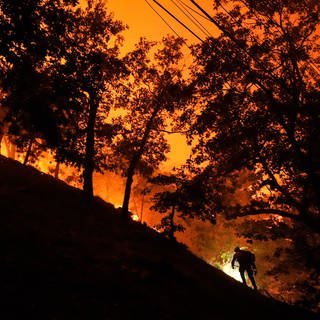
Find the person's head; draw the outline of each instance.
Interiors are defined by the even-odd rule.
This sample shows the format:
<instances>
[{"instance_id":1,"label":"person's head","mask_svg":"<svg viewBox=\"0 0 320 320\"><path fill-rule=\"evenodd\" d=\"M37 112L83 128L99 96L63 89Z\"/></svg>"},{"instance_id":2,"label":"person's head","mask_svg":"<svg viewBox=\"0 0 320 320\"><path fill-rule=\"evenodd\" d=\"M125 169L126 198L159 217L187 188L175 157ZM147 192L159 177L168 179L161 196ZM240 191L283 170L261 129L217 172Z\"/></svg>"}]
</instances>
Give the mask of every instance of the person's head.
<instances>
[{"instance_id":1,"label":"person's head","mask_svg":"<svg viewBox=\"0 0 320 320\"><path fill-rule=\"evenodd\" d=\"M234 252L239 252L240 250L241 249L237 246L236 248L235 246Z\"/></svg>"}]
</instances>

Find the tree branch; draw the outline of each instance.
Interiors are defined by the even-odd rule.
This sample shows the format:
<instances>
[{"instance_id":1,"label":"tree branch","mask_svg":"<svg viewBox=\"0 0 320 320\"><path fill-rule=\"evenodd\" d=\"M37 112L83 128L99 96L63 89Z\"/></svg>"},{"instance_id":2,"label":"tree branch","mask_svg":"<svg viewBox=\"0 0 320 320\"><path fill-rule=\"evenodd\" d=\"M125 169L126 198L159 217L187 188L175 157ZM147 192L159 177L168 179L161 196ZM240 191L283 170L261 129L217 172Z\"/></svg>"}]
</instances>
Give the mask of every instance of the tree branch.
<instances>
[{"instance_id":1,"label":"tree branch","mask_svg":"<svg viewBox=\"0 0 320 320\"><path fill-rule=\"evenodd\" d=\"M293 220L304 224L308 226L317 233L320 233L320 219L317 217L303 215L291 213L290 212L279 209L270 208L252 209L248 208L247 210L233 214L228 217L230 219L240 218L243 217L259 215L263 214L272 215L276 215L280 216L284 218L288 218Z\"/></svg>"},{"instance_id":2,"label":"tree branch","mask_svg":"<svg viewBox=\"0 0 320 320\"><path fill-rule=\"evenodd\" d=\"M161 130L159 130L159 132L163 132L169 134L186 134L192 131L191 130L191 129L184 131L171 131L163 129Z\"/></svg>"}]
</instances>

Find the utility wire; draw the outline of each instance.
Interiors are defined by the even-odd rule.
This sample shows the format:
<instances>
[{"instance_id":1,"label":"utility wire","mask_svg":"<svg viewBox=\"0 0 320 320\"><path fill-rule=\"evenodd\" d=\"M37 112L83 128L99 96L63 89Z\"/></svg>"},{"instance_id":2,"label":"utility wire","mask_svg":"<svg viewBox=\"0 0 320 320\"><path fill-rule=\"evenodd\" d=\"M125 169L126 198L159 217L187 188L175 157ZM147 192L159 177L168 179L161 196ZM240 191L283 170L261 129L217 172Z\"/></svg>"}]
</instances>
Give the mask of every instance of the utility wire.
<instances>
[{"instance_id":1,"label":"utility wire","mask_svg":"<svg viewBox=\"0 0 320 320\"><path fill-rule=\"evenodd\" d=\"M274 79L274 75L272 71L268 70L262 63L262 62L249 52L233 35L218 22L205 11L201 6L197 4L195 0L191 0L192 3L204 14L209 18L211 22L215 25L233 42L249 57L259 65L262 69L264 71L273 79ZM267 92L269 92L269 90L265 87L263 83L257 79L255 79L256 83ZM253 69L248 65L247 68L250 72ZM274 99L273 95L272 94L272 99Z\"/></svg>"},{"instance_id":2,"label":"utility wire","mask_svg":"<svg viewBox=\"0 0 320 320\"><path fill-rule=\"evenodd\" d=\"M205 36L210 37L211 35L205 27L195 18L194 17L188 10L183 8L176 3L175 0L171 0L171 1L186 17L198 28L203 32ZM181 2L179 0L177 1Z\"/></svg>"},{"instance_id":3,"label":"utility wire","mask_svg":"<svg viewBox=\"0 0 320 320\"><path fill-rule=\"evenodd\" d=\"M153 0L157 5L173 18L187 30L196 37L196 38L202 42L204 42L204 40L202 39L194 32L180 20L176 17L169 11L156 0Z\"/></svg>"},{"instance_id":4,"label":"utility wire","mask_svg":"<svg viewBox=\"0 0 320 320\"><path fill-rule=\"evenodd\" d=\"M196 10L185 3L183 1L179 0L178 1L184 5L186 7L200 16L205 19L211 22L211 21L207 16L203 15Z\"/></svg>"},{"instance_id":5,"label":"utility wire","mask_svg":"<svg viewBox=\"0 0 320 320\"><path fill-rule=\"evenodd\" d=\"M273 71L265 67L262 62L248 51L232 34L221 25L212 17L201 7L197 4L195 0L191 0L192 3L202 12L209 17L211 21L233 42L249 57L258 64L263 71L273 80L279 83L279 79L277 79L273 73ZM263 90L268 94L274 104L270 106L274 109L277 102L271 89L264 85L263 81L259 80L258 77L255 77L255 83ZM288 92L288 88L284 84L280 82L280 85ZM252 67L248 64L246 67L247 70L252 71ZM277 112L277 110L274 111Z\"/></svg>"},{"instance_id":6,"label":"utility wire","mask_svg":"<svg viewBox=\"0 0 320 320\"><path fill-rule=\"evenodd\" d=\"M274 78L272 71L268 70L262 63L262 62L253 55L245 48L243 44L242 44L226 29L218 22L205 11L201 6L197 4L195 0L191 0L192 3L202 12L209 18L211 22L219 28L230 40L234 43L248 56L260 66L267 74L273 78Z\"/></svg>"},{"instance_id":7,"label":"utility wire","mask_svg":"<svg viewBox=\"0 0 320 320\"><path fill-rule=\"evenodd\" d=\"M195 18L191 15L190 15L188 11L183 8L173 0L170 1L186 16L188 20L189 20L198 28L203 32L206 37L210 36L210 35L206 29L202 27L202 26L198 21L197 19L193 19Z\"/></svg>"},{"instance_id":8,"label":"utility wire","mask_svg":"<svg viewBox=\"0 0 320 320\"><path fill-rule=\"evenodd\" d=\"M237 19L221 4L220 3L221 8L227 13L238 26L242 26L241 25ZM313 63L309 61L311 68L319 74L320 74L319 68L318 70ZM259 44L257 40L252 36L251 31L250 34L251 41L256 43ZM269 72L272 74L272 71ZM269 19L270 21L270 18Z\"/></svg>"},{"instance_id":9,"label":"utility wire","mask_svg":"<svg viewBox=\"0 0 320 320\"><path fill-rule=\"evenodd\" d=\"M144 1L148 4L148 5L160 18L170 29L170 31L171 29L173 33L174 32L178 38L182 38L170 25L161 15L161 14L158 13L151 5L147 0Z\"/></svg>"}]
</instances>

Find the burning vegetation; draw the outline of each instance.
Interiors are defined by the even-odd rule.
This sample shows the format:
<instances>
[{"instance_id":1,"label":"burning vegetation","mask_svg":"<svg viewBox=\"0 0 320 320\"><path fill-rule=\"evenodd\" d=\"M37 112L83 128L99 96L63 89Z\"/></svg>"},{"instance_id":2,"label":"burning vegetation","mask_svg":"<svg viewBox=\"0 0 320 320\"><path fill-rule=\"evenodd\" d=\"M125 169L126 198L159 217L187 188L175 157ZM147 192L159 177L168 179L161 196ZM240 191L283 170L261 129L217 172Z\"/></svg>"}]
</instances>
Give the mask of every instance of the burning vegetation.
<instances>
[{"instance_id":1,"label":"burning vegetation","mask_svg":"<svg viewBox=\"0 0 320 320\"><path fill-rule=\"evenodd\" d=\"M30 165L81 190L84 205L88 208L97 196L117 207L117 211L124 221L132 219L155 229L171 243L182 243L203 260L233 276L229 265L234 246L246 247L255 253L258 267L257 282L262 293L319 313L320 175L319 139L320 135L320 50L320 4L313 0L243 1L213 1L213 16L209 15L193 0L194 9L203 14L212 22L215 34L187 47L184 39L169 34L158 42L142 38L130 52L121 55L125 23L117 20L101 0L23 1L0 0L0 106L1 154L20 161L24 166ZM169 137L177 134L182 137L190 153L181 165L163 170L170 151L183 149L171 143Z\"/></svg>"}]
</instances>

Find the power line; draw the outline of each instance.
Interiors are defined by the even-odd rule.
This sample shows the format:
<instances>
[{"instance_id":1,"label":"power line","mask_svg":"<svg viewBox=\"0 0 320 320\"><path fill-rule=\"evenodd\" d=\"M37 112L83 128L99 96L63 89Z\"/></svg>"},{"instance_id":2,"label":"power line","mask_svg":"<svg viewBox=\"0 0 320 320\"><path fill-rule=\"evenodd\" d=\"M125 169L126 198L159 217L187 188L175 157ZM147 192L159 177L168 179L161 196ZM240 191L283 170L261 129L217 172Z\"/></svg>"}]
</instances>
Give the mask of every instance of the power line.
<instances>
[{"instance_id":1,"label":"power line","mask_svg":"<svg viewBox=\"0 0 320 320\"><path fill-rule=\"evenodd\" d=\"M194 32L180 20L176 17L169 11L156 0L153 0L157 5L173 18L187 30L196 37L196 38L202 42L204 42L204 40L202 39Z\"/></svg>"},{"instance_id":2,"label":"power line","mask_svg":"<svg viewBox=\"0 0 320 320\"><path fill-rule=\"evenodd\" d=\"M170 29L171 31L175 33L178 38L182 38L170 25L159 13L155 10L147 0L144 1L148 4L148 5L160 18Z\"/></svg>"},{"instance_id":3,"label":"power line","mask_svg":"<svg viewBox=\"0 0 320 320\"><path fill-rule=\"evenodd\" d=\"M208 20L209 22L210 20L205 17L207 16L204 16L197 11L192 8L186 4L181 0L178 0L179 3L184 7L185 7L185 9L192 18L197 21L197 22L207 33L207 34L209 37L213 35L199 22L199 21L189 10L193 11L199 15L201 17Z\"/></svg>"},{"instance_id":4,"label":"power line","mask_svg":"<svg viewBox=\"0 0 320 320\"><path fill-rule=\"evenodd\" d=\"M200 10L206 15L209 17L212 22L233 42L249 57L258 64L261 69L268 75L270 79L277 82L287 91L289 91L286 85L279 79L274 75L272 70L268 69L263 63L262 61L261 61L248 51L246 47L244 46L229 32L212 17L201 7L197 4L195 0L191 0L192 3ZM255 76L255 83L263 90L268 94L271 99L273 103L271 103L271 108L275 108L274 106L277 102L275 97L273 91L269 88L263 83L263 80L259 80L259 78ZM248 71L252 71L252 67L249 64L245 66Z\"/></svg>"},{"instance_id":5,"label":"power line","mask_svg":"<svg viewBox=\"0 0 320 320\"><path fill-rule=\"evenodd\" d=\"M184 5L186 7L200 16L205 19L211 22L211 20L207 17L204 15L203 15L197 11L193 8L188 5L187 4L180 0L177 0Z\"/></svg>"},{"instance_id":6,"label":"power line","mask_svg":"<svg viewBox=\"0 0 320 320\"><path fill-rule=\"evenodd\" d=\"M205 14L210 21L217 27L226 35L235 43L242 48L242 47L238 42L236 38L227 30L212 17L199 5L193 0L190 1L201 11L201 12Z\"/></svg>"},{"instance_id":7,"label":"power line","mask_svg":"<svg viewBox=\"0 0 320 320\"><path fill-rule=\"evenodd\" d=\"M180 6L174 1L176 0L171 0L171 1L186 17L198 28L208 37L212 36L209 32L187 9ZM183 7L183 3L179 0L178 1Z\"/></svg>"},{"instance_id":8,"label":"power line","mask_svg":"<svg viewBox=\"0 0 320 320\"><path fill-rule=\"evenodd\" d=\"M272 70L268 69L264 64L244 47L233 35L220 24L204 10L201 6L197 4L195 0L191 0L192 3L202 12L206 15L211 22L215 25L233 42L249 57L259 65L263 71L264 71L273 79L275 79L275 77ZM313 64L313 70L315 70L314 66ZM231 17L230 13L229 14Z\"/></svg>"},{"instance_id":9,"label":"power line","mask_svg":"<svg viewBox=\"0 0 320 320\"><path fill-rule=\"evenodd\" d=\"M191 18L189 14L184 8L183 8L177 4L174 0L171 0L172 3L186 16L188 20L189 20L198 28L206 35L204 36L208 36L208 33L207 35L206 30L201 28L201 24L200 26L198 22L197 24L197 19L195 22L192 15Z\"/></svg>"},{"instance_id":10,"label":"power line","mask_svg":"<svg viewBox=\"0 0 320 320\"><path fill-rule=\"evenodd\" d=\"M252 59L258 64L259 64L266 73L272 76L273 76L272 72L270 70L266 69L264 65L261 62L261 61L254 56L245 48L243 44L238 41L235 36L226 29L218 22L205 11L201 6L197 4L195 0L191 0L192 3L202 12L209 18L212 23L216 26L235 44L248 56Z\"/></svg>"}]
</instances>

